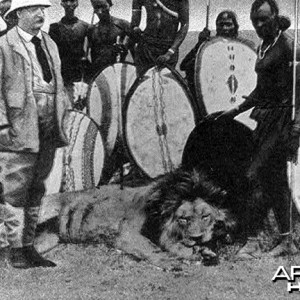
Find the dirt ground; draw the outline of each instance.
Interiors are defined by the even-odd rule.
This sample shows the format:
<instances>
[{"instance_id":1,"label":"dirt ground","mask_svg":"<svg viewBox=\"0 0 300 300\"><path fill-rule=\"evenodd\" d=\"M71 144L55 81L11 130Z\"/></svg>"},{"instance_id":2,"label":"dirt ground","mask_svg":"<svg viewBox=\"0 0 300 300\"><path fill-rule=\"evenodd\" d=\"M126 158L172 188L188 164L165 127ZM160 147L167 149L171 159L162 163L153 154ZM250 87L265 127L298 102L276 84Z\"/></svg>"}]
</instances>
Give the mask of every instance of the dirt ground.
<instances>
[{"instance_id":1,"label":"dirt ground","mask_svg":"<svg viewBox=\"0 0 300 300\"><path fill-rule=\"evenodd\" d=\"M300 292L287 293L287 281L272 282L272 278L279 266L285 266L290 274L290 266L300 266L300 255L289 258L272 258L265 254L261 259L249 261L234 261L235 246L231 246L230 251L221 251L219 264L214 266L206 266L199 262L190 262L174 260L175 268L171 271L164 271L144 261L138 261L132 257L106 244L101 243L86 245L64 244L60 243L44 256L57 263L57 267L49 269L38 268L25 270L18 270L10 268L0 270L0 300L55 300L59 299L70 300L105 300L164 299L194 300L259 299L299 299Z\"/></svg>"},{"instance_id":2,"label":"dirt ground","mask_svg":"<svg viewBox=\"0 0 300 300\"><path fill-rule=\"evenodd\" d=\"M286 290L286 281L272 282L272 278L279 266L300 265L300 256L295 256L291 262L286 258L275 259L266 257L257 260L242 262L236 262L223 258L217 266L205 266L200 263L187 264L183 262L177 269L171 272L166 272L156 268L144 262L138 262L114 249L109 248L102 244L94 245L81 245L61 244L49 252L46 256L57 263L57 267L52 269L37 268L26 270L19 270L13 269L1 270L0 300L29 300L42 299L51 300L62 299L66 300L111 299L151 299L155 300L162 299L186 299L204 299L220 300L233 299L299 299L299 292L294 292L290 295Z\"/></svg>"}]
</instances>

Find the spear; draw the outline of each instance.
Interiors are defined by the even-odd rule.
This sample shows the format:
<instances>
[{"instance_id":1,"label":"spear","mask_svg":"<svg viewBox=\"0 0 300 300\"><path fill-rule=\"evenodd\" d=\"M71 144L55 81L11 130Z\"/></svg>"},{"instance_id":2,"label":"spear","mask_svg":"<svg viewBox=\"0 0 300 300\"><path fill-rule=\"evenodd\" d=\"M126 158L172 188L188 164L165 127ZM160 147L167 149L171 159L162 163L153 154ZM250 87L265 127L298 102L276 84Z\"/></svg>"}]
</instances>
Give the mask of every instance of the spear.
<instances>
[{"instance_id":1,"label":"spear","mask_svg":"<svg viewBox=\"0 0 300 300\"><path fill-rule=\"evenodd\" d=\"M207 30L209 26L209 21L210 7L210 0L207 0L206 7L206 26Z\"/></svg>"},{"instance_id":2,"label":"spear","mask_svg":"<svg viewBox=\"0 0 300 300\"><path fill-rule=\"evenodd\" d=\"M297 75L296 71L297 63L297 55L298 33L298 1L300 0L295 0L294 5L294 33L293 66L293 74L292 107L292 120L295 120L296 108L296 87ZM295 164L298 162L293 160L289 162L289 178L291 194L290 209L290 246L292 242L292 234L291 236L292 228L292 205L294 201L294 203L298 211L300 212L300 206L298 202L296 201L295 188ZM290 250L289 253L289 262L291 259L290 254Z\"/></svg>"},{"instance_id":3,"label":"spear","mask_svg":"<svg viewBox=\"0 0 300 300\"><path fill-rule=\"evenodd\" d=\"M296 108L296 101L297 93L296 89L297 79L297 55L298 33L298 16L299 0L295 0L294 9L294 39L293 60L293 83L292 104L292 120L295 120ZM290 167L290 183L292 195L292 199L295 200L295 172L294 168L295 162L291 162ZM297 208L300 212L300 204L295 201L294 201Z\"/></svg>"}]
</instances>

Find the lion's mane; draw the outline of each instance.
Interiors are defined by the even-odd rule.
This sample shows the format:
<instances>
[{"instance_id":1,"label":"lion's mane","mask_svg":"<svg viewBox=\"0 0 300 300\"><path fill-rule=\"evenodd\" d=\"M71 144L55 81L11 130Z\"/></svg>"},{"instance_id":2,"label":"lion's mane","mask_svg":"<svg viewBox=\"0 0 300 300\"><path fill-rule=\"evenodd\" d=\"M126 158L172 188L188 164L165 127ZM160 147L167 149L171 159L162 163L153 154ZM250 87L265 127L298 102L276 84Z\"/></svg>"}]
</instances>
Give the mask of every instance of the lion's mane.
<instances>
[{"instance_id":1,"label":"lion's mane","mask_svg":"<svg viewBox=\"0 0 300 300\"><path fill-rule=\"evenodd\" d=\"M226 209L221 206L227 201L228 195L227 191L218 186L203 173L197 171L189 172L179 169L161 178L153 188L149 194L144 208L145 220L141 230L142 234L164 249L169 248L172 244L181 242L187 238L185 228L179 225L176 217L176 213L180 206L185 202L189 202L193 203L196 199L200 199L204 202L210 205L215 221L213 225L214 229L213 238L220 238L225 236L229 230L232 231L235 229L236 221L234 216Z\"/></svg>"}]
</instances>

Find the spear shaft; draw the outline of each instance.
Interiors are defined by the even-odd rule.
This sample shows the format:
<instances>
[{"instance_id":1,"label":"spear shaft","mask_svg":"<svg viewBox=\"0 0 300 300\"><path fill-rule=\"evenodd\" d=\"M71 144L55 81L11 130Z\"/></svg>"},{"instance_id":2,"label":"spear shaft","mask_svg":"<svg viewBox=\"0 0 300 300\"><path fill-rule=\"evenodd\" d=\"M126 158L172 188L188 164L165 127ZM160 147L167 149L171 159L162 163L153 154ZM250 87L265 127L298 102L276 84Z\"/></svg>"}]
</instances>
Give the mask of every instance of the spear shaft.
<instances>
[{"instance_id":1,"label":"spear shaft","mask_svg":"<svg viewBox=\"0 0 300 300\"><path fill-rule=\"evenodd\" d=\"M210 8L210 0L207 0L206 7L206 27L208 30L209 26L209 22Z\"/></svg>"},{"instance_id":2,"label":"spear shaft","mask_svg":"<svg viewBox=\"0 0 300 300\"><path fill-rule=\"evenodd\" d=\"M293 83L292 104L292 121L296 120L295 119L296 109L297 88L296 90L297 78L297 56L298 34L298 16L299 4L299 0L295 0L294 7L294 39L293 60ZM291 160L289 169L290 183L291 195L292 195L291 199L295 204L299 212L300 212L300 206L297 202L295 198L295 163Z\"/></svg>"},{"instance_id":3,"label":"spear shaft","mask_svg":"<svg viewBox=\"0 0 300 300\"><path fill-rule=\"evenodd\" d=\"M292 121L296 120L295 119L296 109L296 89L297 75L296 71L297 63L297 55L298 33L298 5L299 0L295 0L294 5L294 30L293 65L293 83L292 88L293 86L292 95ZM296 200L295 189L295 163L293 160L289 162L289 179L291 195L290 203L290 207L289 218L290 216L289 224L290 222L289 244L291 245L293 240L292 233L293 226L292 207L293 202L300 213L300 207L299 202L298 204ZM288 256L288 260L291 261L291 251L289 251Z\"/></svg>"}]
</instances>

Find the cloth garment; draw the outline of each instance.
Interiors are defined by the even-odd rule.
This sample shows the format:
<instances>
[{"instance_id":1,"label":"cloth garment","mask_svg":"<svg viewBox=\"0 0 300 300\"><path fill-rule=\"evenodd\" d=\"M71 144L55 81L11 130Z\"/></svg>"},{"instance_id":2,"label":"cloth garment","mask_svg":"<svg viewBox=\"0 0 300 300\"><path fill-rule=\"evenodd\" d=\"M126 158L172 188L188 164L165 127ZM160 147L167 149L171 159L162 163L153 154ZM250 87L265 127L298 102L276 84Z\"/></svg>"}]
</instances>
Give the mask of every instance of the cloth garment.
<instances>
[{"instance_id":1,"label":"cloth garment","mask_svg":"<svg viewBox=\"0 0 300 300\"><path fill-rule=\"evenodd\" d=\"M38 60L42 68L43 73L43 77L45 81L49 83L51 81L52 77L52 76L49 64L47 58L47 57L41 45L41 41L38 37L34 36L31 40L35 47Z\"/></svg>"},{"instance_id":2,"label":"cloth garment","mask_svg":"<svg viewBox=\"0 0 300 300\"><path fill-rule=\"evenodd\" d=\"M96 24L90 27L88 31L88 41L91 52L91 60L92 64L87 81L89 81L97 74L109 65L116 63L118 55L120 54L120 61L123 62L127 56L127 52L121 53L118 52L119 48L117 44L118 42L121 44L125 43L125 38L128 37L130 30L130 25L128 21L110 16L109 22L102 22L100 21Z\"/></svg>"},{"instance_id":3,"label":"cloth garment","mask_svg":"<svg viewBox=\"0 0 300 300\"><path fill-rule=\"evenodd\" d=\"M0 136L0 181L3 185L3 198L5 203L0 204L0 247L5 248L10 247L10 261L13 267L19 268L56 266L51 262L43 259L36 251L33 246L40 204L46 189L44 181L48 176L53 165L56 148L66 146L68 142L63 126L65 113L71 106L65 91L61 74L61 64L57 47L54 41L45 32L41 31L37 34L38 42L35 46L31 41L33 36L23 30L16 25L5 34L0 40L0 70L3 80L0 81L0 130L4 130Z\"/></svg>"},{"instance_id":4,"label":"cloth garment","mask_svg":"<svg viewBox=\"0 0 300 300\"><path fill-rule=\"evenodd\" d=\"M0 151L6 151L26 153L38 153L40 148L39 133L39 124L36 100L33 92L45 92L50 93L44 89L53 83L55 132L53 142L52 140L53 147L60 147L68 145L66 135L63 129L63 119L66 109L71 108L70 102L65 91L61 75L61 66L56 44L45 32L41 32L42 42L42 46L49 58L49 62L53 72L53 80L48 84L43 80L39 83L37 88L33 66L34 61L29 50L30 45L35 52L34 46L30 41L32 37L25 40L19 27L17 25L7 32L6 36L0 42L0 68L5 80L0 81L1 90L0 97L0 126L11 126L14 132L11 138L12 143L6 145L5 141L0 140ZM3 74L12 74L10 77ZM42 71L40 71L42 78Z\"/></svg>"},{"instance_id":5,"label":"cloth garment","mask_svg":"<svg viewBox=\"0 0 300 300\"><path fill-rule=\"evenodd\" d=\"M7 203L4 204L0 204L0 249L10 246L14 248L21 248L23 245L23 241L24 219L24 209L15 207Z\"/></svg>"},{"instance_id":6,"label":"cloth garment","mask_svg":"<svg viewBox=\"0 0 300 300\"><path fill-rule=\"evenodd\" d=\"M38 59L35 47L31 40L32 40L33 35L26 32L19 27L16 28L21 38L22 42L26 49L29 56L30 61L33 73L33 85L32 87L34 91L53 93L55 92L55 82L54 78L49 84L44 80L43 75L42 67ZM40 31L36 36L42 41L41 45L47 57L47 62L51 63L50 68L52 67L52 58L47 45L46 41L43 37L42 33ZM52 76L55 76L54 70L51 68Z\"/></svg>"},{"instance_id":7,"label":"cloth garment","mask_svg":"<svg viewBox=\"0 0 300 300\"><path fill-rule=\"evenodd\" d=\"M136 47L135 58L135 62L138 76L142 75L145 71L154 66L158 57L165 54L172 45L171 41L164 41L157 39L152 38L145 35L144 40L138 43ZM168 62L168 65L174 68L178 61L179 54L177 49Z\"/></svg>"},{"instance_id":8,"label":"cloth garment","mask_svg":"<svg viewBox=\"0 0 300 300\"><path fill-rule=\"evenodd\" d=\"M141 33L139 37L137 35L137 43L134 60L137 67L137 73L139 77L147 68L152 67L160 56L164 56L163 60L167 58L167 64L171 66L175 66L178 59L178 50L180 46L185 38L188 31L189 23L189 1L187 0L176 1L170 0L160 0L161 4L152 0L132 0L132 10L131 27L134 29L139 28L141 24L142 13L142 9L145 9L147 16L145 29ZM171 52L168 52L169 48Z\"/></svg>"},{"instance_id":9,"label":"cloth garment","mask_svg":"<svg viewBox=\"0 0 300 300\"><path fill-rule=\"evenodd\" d=\"M28 207L25 211L24 227L23 236L23 246L32 246L34 242L35 237L35 233L38 222L39 213L40 209L40 205L35 207Z\"/></svg>"},{"instance_id":10,"label":"cloth garment","mask_svg":"<svg viewBox=\"0 0 300 300\"><path fill-rule=\"evenodd\" d=\"M82 60L86 57L85 48L86 38L89 26L89 24L81 20L76 17L71 18L63 17L59 22L50 24L49 33L50 37L54 40L57 45L59 51L59 55L61 60L61 72L64 82L65 86L72 89L73 82L77 82L81 80L84 75L90 69L90 64L88 60ZM73 97L71 94L71 99Z\"/></svg>"},{"instance_id":11,"label":"cloth garment","mask_svg":"<svg viewBox=\"0 0 300 300\"><path fill-rule=\"evenodd\" d=\"M3 182L4 188L5 201L17 207L32 207L39 206L42 198L45 192L44 180L46 179L53 165L53 161L55 156L55 148L51 146L54 144L49 139L49 142L43 140L39 153L22 153L22 154L11 152L2 152L0 156L0 180Z\"/></svg>"}]
</instances>

